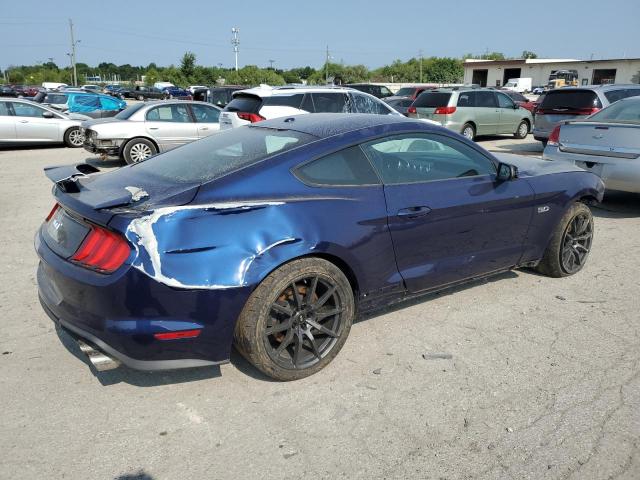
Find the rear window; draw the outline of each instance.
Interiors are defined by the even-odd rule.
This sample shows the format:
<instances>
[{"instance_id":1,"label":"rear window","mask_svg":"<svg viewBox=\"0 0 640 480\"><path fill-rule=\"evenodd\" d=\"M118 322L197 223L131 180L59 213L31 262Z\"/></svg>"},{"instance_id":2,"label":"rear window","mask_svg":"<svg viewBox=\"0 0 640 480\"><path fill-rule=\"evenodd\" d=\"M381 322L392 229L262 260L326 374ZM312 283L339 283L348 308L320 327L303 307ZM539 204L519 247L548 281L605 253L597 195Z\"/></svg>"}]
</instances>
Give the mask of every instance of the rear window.
<instances>
[{"instance_id":1,"label":"rear window","mask_svg":"<svg viewBox=\"0 0 640 480\"><path fill-rule=\"evenodd\" d=\"M233 112L237 112L258 113L261 107L263 102L261 98L253 95L236 95L231 101L224 109L226 111Z\"/></svg>"},{"instance_id":2,"label":"rear window","mask_svg":"<svg viewBox=\"0 0 640 480\"><path fill-rule=\"evenodd\" d=\"M431 108L442 107L447 106L451 97L451 93L447 92L424 92L417 97L413 105L414 107L421 108Z\"/></svg>"},{"instance_id":3,"label":"rear window","mask_svg":"<svg viewBox=\"0 0 640 480\"><path fill-rule=\"evenodd\" d=\"M115 114L115 118L124 120L129 119L132 115L145 106L144 102L130 106L116 115Z\"/></svg>"},{"instance_id":4,"label":"rear window","mask_svg":"<svg viewBox=\"0 0 640 480\"><path fill-rule=\"evenodd\" d=\"M602 105L596 93L590 90L555 90L547 93L540 107L543 110L563 109L575 110L597 108L602 108Z\"/></svg>"},{"instance_id":5,"label":"rear window","mask_svg":"<svg viewBox=\"0 0 640 480\"><path fill-rule=\"evenodd\" d=\"M285 106L294 108L299 109L303 99L304 94L294 94L296 95L279 96L265 97L263 100L263 106Z\"/></svg>"},{"instance_id":6,"label":"rear window","mask_svg":"<svg viewBox=\"0 0 640 480\"><path fill-rule=\"evenodd\" d=\"M587 120L598 122L605 121L626 122L640 124L640 99L632 99L618 102L590 116Z\"/></svg>"},{"instance_id":7,"label":"rear window","mask_svg":"<svg viewBox=\"0 0 640 480\"><path fill-rule=\"evenodd\" d=\"M290 130L279 130L260 127L245 126L220 132L201 140L174 149L134 165L138 173L182 183L203 183L256 163L274 154L283 152L316 140L314 136Z\"/></svg>"}]
</instances>

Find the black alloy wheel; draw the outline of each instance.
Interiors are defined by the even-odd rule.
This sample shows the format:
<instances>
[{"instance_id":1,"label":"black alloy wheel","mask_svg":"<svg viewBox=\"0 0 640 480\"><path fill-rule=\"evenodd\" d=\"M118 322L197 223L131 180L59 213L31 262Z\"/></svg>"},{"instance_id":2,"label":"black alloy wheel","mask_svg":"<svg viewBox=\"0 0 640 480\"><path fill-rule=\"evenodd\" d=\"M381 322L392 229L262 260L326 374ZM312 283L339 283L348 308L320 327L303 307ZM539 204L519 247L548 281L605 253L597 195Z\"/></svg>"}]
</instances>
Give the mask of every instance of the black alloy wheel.
<instances>
[{"instance_id":1,"label":"black alloy wheel","mask_svg":"<svg viewBox=\"0 0 640 480\"><path fill-rule=\"evenodd\" d=\"M572 274L580 270L583 266L590 251L593 237L593 221L591 217L582 212L574 217L566 228L562 244L561 255L560 259L563 270L568 274Z\"/></svg>"},{"instance_id":2,"label":"black alloy wheel","mask_svg":"<svg viewBox=\"0 0 640 480\"><path fill-rule=\"evenodd\" d=\"M345 310L337 286L332 279L323 276L315 275L301 278L292 282L280 293L271 305L263 336L266 350L272 360L283 368L304 369L316 364L329 353L336 343L340 333Z\"/></svg>"}]
</instances>

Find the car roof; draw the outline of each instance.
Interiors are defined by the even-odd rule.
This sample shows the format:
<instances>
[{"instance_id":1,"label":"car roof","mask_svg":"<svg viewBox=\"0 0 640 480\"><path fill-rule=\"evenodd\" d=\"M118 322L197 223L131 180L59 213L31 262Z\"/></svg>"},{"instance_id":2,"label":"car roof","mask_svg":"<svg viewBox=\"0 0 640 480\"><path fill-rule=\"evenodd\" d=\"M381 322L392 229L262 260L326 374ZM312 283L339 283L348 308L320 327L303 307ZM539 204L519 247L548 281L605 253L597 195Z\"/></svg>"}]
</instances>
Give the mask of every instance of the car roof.
<instances>
[{"instance_id":1,"label":"car roof","mask_svg":"<svg viewBox=\"0 0 640 480\"><path fill-rule=\"evenodd\" d=\"M314 113L278 118L262 121L251 126L251 128L266 128L292 130L320 137L325 137L382 125L403 124L401 123L414 124L422 127L435 128L426 122L410 119L401 115L357 114L331 113Z\"/></svg>"},{"instance_id":2,"label":"car roof","mask_svg":"<svg viewBox=\"0 0 640 480\"><path fill-rule=\"evenodd\" d=\"M273 87L266 85L260 85L260 86L252 88L241 90L234 92L234 97L239 94L250 94L262 97L266 97L282 95L288 95L298 93L317 93L330 91L345 92L349 92L354 91L354 89L341 86L298 86L294 85Z\"/></svg>"},{"instance_id":3,"label":"car roof","mask_svg":"<svg viewBox=\"0 0 640 480\"><path fill-rule=\"evenodd\" d=\"M629 88L636 89L640 89L640 84L605 84L603 85L587 85L581 86L563 87L555 89L549 90L547 93L563 91L578 91L582 90L601 91L606 91L624 89Z\"/></svg>"}]
</instances>

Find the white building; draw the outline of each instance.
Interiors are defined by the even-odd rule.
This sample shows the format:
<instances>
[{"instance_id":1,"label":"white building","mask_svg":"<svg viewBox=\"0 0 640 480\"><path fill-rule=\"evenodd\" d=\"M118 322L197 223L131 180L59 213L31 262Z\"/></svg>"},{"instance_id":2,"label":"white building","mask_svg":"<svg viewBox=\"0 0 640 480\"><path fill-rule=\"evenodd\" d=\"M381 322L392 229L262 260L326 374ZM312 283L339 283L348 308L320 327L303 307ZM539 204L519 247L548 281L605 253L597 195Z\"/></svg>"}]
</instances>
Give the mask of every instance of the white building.
<instances>
[{"instance_id":1,"label":"white building","mask_svg":"<svg viewBox=\"0 0 640 480\"><path fill-rule=\"evenodd\" d=\"M511 78L532 78L532 86L547 86L552 70L576 70L578 74L578 84L583 85L613 83L625 84L634 83L640 83L640 58L630 58L628 59L582 60L570 59L536 59L494 60L466 59L464 65L464 84L478 84L482 86L502 86Z\"/></svg>"}]
</instances>

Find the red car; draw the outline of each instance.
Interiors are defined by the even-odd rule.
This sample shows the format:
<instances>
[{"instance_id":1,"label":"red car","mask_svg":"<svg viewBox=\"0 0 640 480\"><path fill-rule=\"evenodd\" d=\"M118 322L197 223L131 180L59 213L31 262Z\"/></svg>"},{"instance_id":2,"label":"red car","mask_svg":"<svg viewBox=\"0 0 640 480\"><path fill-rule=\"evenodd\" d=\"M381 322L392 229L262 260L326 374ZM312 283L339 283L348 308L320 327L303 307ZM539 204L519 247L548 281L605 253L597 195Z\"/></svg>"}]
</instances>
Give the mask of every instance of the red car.
<instances>
[{"instance_id":1,"label":"red car","mask_svg":"<svg viewBox=\"0 0 640 480\"><path fill-rule=\"evenodd\" d=\"M35 86L26 86L24 87L23 88L23 96L28 97L33 97L39 92L40 88L41 87Z\"/></svg>"},{"instance_id":2,"label":"red car","mask_svg":"<svg viewBox=\"0 0 640 480\"><path fill-rule=\"evenodd\" d=\"M506 90L499 90L503 93L507 95L517 104L533 113L534 113L538 105L538 102L530 100L520 93L504 89Z\"/></svg>"}]
</instances>

